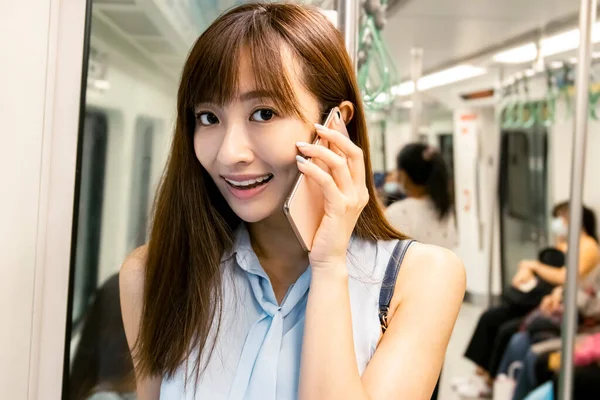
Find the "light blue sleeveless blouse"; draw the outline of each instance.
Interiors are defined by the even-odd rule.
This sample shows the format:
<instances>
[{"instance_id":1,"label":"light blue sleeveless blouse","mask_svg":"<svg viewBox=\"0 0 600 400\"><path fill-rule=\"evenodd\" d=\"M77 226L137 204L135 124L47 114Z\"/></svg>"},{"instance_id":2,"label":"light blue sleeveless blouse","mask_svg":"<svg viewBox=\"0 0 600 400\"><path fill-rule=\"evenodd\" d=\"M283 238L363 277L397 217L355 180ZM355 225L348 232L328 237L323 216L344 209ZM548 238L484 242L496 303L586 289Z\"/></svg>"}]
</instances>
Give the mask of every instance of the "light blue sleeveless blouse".
<instances>
[{"instance_id":1,"label":"light blue sleeveless blouse","mask_svg":"<svg viewBox=\"0 0 600 400\"><path fill-rule=\"evenodd\" d=\"M174 400L292 400L298 398L299 375L307 297L310 284L311 272L310 266L289 289L281 304L277 303L271 283L252 248L247 230L241 227L237 232L233 249L222 257L224 295L219 333L212 331L209 344L214 344L214 350L208 362L203 354L202 365L207 365L195 386L192 361L182 365L171 379L164 378L161 387L161 399ZM349 273L349 288L356 359L361 375L375 351L380 335L378 312L379 291L385 270L396 241L373 242L352 238L349 245L347 262ZM194 353L192 359L198 356Z\"/></svg>"}]
</instances>

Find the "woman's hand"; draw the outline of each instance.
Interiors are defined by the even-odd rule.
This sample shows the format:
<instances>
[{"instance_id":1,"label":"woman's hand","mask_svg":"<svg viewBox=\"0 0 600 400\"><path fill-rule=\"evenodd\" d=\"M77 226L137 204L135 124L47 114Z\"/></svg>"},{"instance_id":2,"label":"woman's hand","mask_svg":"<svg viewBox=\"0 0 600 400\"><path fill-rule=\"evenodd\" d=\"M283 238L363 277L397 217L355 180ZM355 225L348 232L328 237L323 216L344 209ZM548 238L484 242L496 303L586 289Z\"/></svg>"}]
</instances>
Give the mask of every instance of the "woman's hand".
<instances>
[{"instance_id":1,"label":"woman's hand","mask_svg":"<svg viewBox=\"0 0 600 400\"><path fill-rule=\"evenodd\" d=\"M548 316L549 316L556 312L561 310L562 306L561 301L557 302L555 298L554 298L550 295L546 295L543 299L540 305L540 311L544 314Z\"/></svg>"},{"instance_id":2,"label":"woman's hand","mask_svg":"<svg viewBox=\"0 0 600 400\"><path fill-rule=\"evenodd\" d=\"M561 303L563 299L563 295L564 289L563 291L563 286L558 286L554 288L550 295L556 303Z\"/></svg>"},{"instance_id":3,"label":"woman's hand","mask_svg":"<svg viewBox=\"0 0 600 400\"><path fill-rule=\"evenodd\" d=\"M513 279L512 284L513 286L517 288L521 285L535 278L535 276L530 268L524 267L526 268L520 268L519 270Z\"/></svg>"},{"instance_id":4,"label":"woman's hand","mask_svg":"<svg viewBox=\"0 0 600 400\"><path fill-rule=\"evenodd\" d=\"M538 262L534 260L522 260L519 264L519 271L522 270L532 270Z\"/></svg>"},{"instance_id":5,"label":"woman's hand","mask_svg":"<svg viewBox=\"0 0 600 400\"><path fill-rule=\"evenodd\" d=\"M321 145L314 145L301 142L296 144L303 155L322 162L332 173L329 173L313 163L300 156L297 157L298 168L308 179L312 179L321 187L324 197L324 205L325 213L314 239L309 257L313 269L346 266L346 253L349 241L359 216L369 199L369 195L365 182L365 168L363 151L350 140L348 136L344 134L346 128L338 113L335 119L333 127L340 130L328 129L316 123L317 133L321 139L329 143L329 148Z\"/></svg>"}]
</instances>

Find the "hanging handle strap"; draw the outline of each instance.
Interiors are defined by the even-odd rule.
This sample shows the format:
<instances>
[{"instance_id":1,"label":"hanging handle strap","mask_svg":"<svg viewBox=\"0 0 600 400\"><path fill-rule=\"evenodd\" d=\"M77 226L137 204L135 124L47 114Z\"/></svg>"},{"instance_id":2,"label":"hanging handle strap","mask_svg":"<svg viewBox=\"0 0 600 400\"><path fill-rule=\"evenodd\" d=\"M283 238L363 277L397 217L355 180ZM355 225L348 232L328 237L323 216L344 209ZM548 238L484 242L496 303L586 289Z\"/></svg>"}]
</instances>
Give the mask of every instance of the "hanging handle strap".
<instances>
[{"instance_id":1,"label":"hanging handle strap","mask_svg":"<svg viewBox=\"0 0 600 400\"><path fill-rule=\"evenodd\" d=\"M398 274L403 260L408 249L415 240L408 239L403 240L399 240L394 249L388 263L384 276L379 298L379 318L382 331L384 334L388 326L388 318L389 307L393 296Z\"/></svg>"}]
</instances>

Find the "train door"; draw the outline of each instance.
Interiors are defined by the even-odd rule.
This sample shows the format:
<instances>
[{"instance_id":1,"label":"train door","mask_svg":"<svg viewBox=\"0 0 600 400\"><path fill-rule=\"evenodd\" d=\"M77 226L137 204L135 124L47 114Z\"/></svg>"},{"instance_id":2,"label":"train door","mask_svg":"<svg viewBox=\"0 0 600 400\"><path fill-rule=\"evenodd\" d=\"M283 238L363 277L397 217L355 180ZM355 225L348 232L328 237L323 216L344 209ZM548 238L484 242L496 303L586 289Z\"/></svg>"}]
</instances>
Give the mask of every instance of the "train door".
<instances>
[{"instance_id":1,"label":"train door","mask_svg":"<svg viewBox=\"0 0 600 400\"><path fill-rule=\"evenodd\" d=\"M519 262L524 259L536 259L539 249L548 244L547 229L547 212L549 208L547 192L548 182L548 138L547 129L540 127L527 130L510 130L502 132L501 153L500 208L502 283L504 287L511 281L517 270Z\"/></svg>"}]
</instances>

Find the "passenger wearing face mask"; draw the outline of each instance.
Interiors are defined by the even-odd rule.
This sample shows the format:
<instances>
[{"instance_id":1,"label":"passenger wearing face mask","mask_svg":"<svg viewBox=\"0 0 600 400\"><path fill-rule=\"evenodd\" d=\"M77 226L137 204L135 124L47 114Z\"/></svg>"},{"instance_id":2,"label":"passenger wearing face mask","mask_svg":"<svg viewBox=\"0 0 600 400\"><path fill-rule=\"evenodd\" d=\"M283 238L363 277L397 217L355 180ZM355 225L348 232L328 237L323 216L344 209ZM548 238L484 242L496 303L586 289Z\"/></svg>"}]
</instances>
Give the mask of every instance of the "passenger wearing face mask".
<instances>
[{"instance_id":1,"label":"passenger wearing face mask","mask_svg":"<svg viewBox=\"0 0 600 400\"><path fill-rule=\"evenodd\" d=\"M457 235L452 204L448 169L442 157L435 148L421 143L411 143L404 147L397 156L397 172L399 186L404 189L407 198L396 202L387 207L386 214L391 223L398 229L421 242L440 246L451 249L456 246Z\"/></svg>"},{"instance_id":2,"label":"passenger wearing face mask","mask_svg":"<svg viewBox=\"0 0 600 400\"><path fill-rule=\"evenodd\" d=\"M467 397L487 396L491 394L493 380L498 372L502 358L511 338L519 329L526 315L535 309L539 304L523 306L505 302L499 306L490 308L482 314L475 331L465 353L465 357L477 364L476 377L458 378L453 381L452 386L461 395ZM600 261L600 257L596 229L596 218L594 212L585 206L583 212L580 246L579 276L582 282L592 281L595 268ZM546 265L537 260L522 260L519 265L519 269L512 282L513 287L526 291L526 287L534 287L538 278L555 286L563 285L566 278L566 268ZM568 202L556 204L552 213L553 219L551 227L555 240L554 247L566 255L567 249L568 217L569 207Z\"/></svg>"},{"instance_id":3,"label":"passenger wearing face mask","mask_svg":"<svg viewBox=\"0 0 600 400\"><path fill-rule=\"evenodd\" d=\"M405 191L404 187L399 183L398 179L398 175L397 171L391 171L386 174L385 179L383 186L382 202L383 202L386 208L395 202L402 200L406 198Z\"/></svg>"},{"instance_id":4,"label":"passenger wearing face mask","mask_svg":"<svg viewBox=\"0 0 600 400\"><path fill-rule=\"evenodd\" d=\"M579 273L580 277L585 279L598 263L599 259L598 240L596 230L596 218L594 212L587 207L583 207L582 231L580 237L580 256ZM526 284L538 276L542 279L554 285L561 285L565 282L566 276L566 267L556 268L545 265L536 260L525 260L520 263L518 272L513 280L513 286L518 286ZM569 207L568 202L563 202L554 207L553 214L553 219L551 223L551 229L556 239L556 248L566 254L567 250L567 246Z\"/></svg>"}]
</instances>

